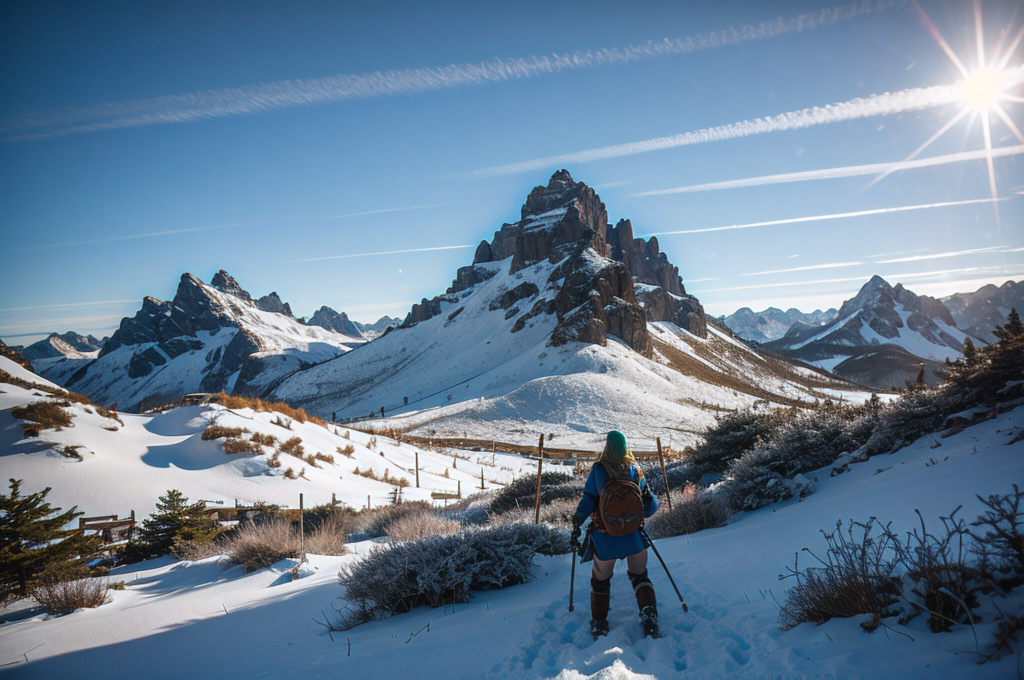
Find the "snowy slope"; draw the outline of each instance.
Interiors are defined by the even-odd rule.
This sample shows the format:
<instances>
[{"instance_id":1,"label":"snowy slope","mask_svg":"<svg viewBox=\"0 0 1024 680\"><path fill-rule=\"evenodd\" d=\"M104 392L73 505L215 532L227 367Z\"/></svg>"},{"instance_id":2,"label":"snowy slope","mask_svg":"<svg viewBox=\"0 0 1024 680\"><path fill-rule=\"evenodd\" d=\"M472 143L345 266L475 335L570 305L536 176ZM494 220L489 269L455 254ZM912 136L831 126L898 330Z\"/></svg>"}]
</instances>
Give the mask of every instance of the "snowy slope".
<instances>
[{"instance_id":1,"label":"snowy slope","mask_svg":"<svg viewBox=\"0 0 1024 680\"><path fill-rule=\"evenodd\" d=\"M705 340L664 321L647 325L656 350L649 360L610 335L606 346L573 342L554 348L548 342L557 321L554 315L540 314L529 319L521 330L512 330L526 311L545 306L558 292L557 283L549 280L561 263L541 262L510 274L511 258L481 265L492 277L440 301L441 313L411 327L396 330L349 354L289 376L272 393L271 398L300 406L323 417L362 418L384 407L388 425L419 434L463 435L526 443L536 442L538 432L556 434L554 445L599 448L604 432L617 428L631 431L639 446L651 447L656 436L680 445L692 441L695 431L711 423L720 408L734 409L764 398L777 404L810 403L828 393L838 395L825 378L804 376L778 362L770 363L747 347L711 327ZM528 283L539 291L507 310L494 305L506 292ZM863 401L869 393L845 392L845 398ZM674 362L664 354L685 354L693 359Z\"/></svg>"},{"instance_id":2,"label":"snowy slope","mask_svg":"<svg viewBox=\"0 0 1024 680\"><path fill-rule=\"evenodd\" d=\"M21 422L14 419L9 409L48 397L13 385L0 384L0 453L5 477L24 479L24 489L52 488L47 500L53 505L66 508L76 505L88 515L112 514L145 516L153 511L158 496L175 487L190 498L221 501L229 507L237 500L248 505L263 501L297 508L299 493L304 493L307 506L331 502L332 496L353 507L365 507L368 495L373 506L389 503L394 486L354 474L355 468L407 479L411 486L403 490L403 498L429 500L432 491L469 493L479 487L482 468L487 489L508 482L531 464L517 457L480 455L479 460L461 461L452 469L452 455L425 450L340 427L300 423L280 414L228 409L220 406L178 408L154 415L118 414L123 424L101 416L91 407L75 403L65 409L73 414L73 426L60 431L44 430L39 438L22 439ZM278 469L268 466L274 449L264 446L261 454L224 454L223 439L204 441L201 433L211 423L275 436L280 442L298 436L308 456L319 452L333 457L334 465L319 461L320 468L282 453ZM77 446L83 461L67 458L58 452L66 446ZM415 455L419 451L420 488L415 488ZM297 474L304 469L304 477L289 479L283 475L289 467ZM337 452L350 444L355 449L349 458Z\"/></svg>"},{"instance_id":3,"label":"snowy slope","mask_svg":"<svg viewBox=\"0 0 1024 680\"><path fill-rule=\"evenodd\" d=\"M836 521L877 517L901 533L918 525L917 508L930 527L962 503L961 517L973 518L981 509L975 494L1008 494L1011 482L1024 479L1024 443L1006 444L1024 428L1024 407L942 440L937 450L928 436L892 455L876 457L835 477L818 472L818 492L801 502L793 500L734 517L727 527L659 541L657 546L690 606L683 614L660 565L652 558L649 569L659 597L663 639L642 639L629 584L620 565L612 582L611 634L595 642L588 636L588 569L576 569L576 611L568 613L570 557L537 558L533 583L477 594L470 604L436 609L423 608L329 637L317 622L341 594L336 569L360 558L369 546L357 543L355 554L337 558L312 557L305 577L294 582L287 572L294 560L246 575L213 559L194 563L152 562L118 570L112 577L125 580L126 590L111 592L112 603L55 619L39 615L0 626L0 667L8 678L113 677L179 678L193 674L227 680L274 678L488 678L633 680L639 678L899 678L903 680L1000 680L1015 677L1016 654L978 667L974 639L970 626L958 626L952 634L930 634L920 616L904 626L888 620L895 632L863 632L858 617L781 632L776 625L778 606L791 582L777 579L801 549L823 550L820 530L834 528ZM994 628L994 609L985 601L976 632L984 645ZM1018 594L998 604L1005 611L1020 611L1024 602Z\"/></svg>"}]
</instances>

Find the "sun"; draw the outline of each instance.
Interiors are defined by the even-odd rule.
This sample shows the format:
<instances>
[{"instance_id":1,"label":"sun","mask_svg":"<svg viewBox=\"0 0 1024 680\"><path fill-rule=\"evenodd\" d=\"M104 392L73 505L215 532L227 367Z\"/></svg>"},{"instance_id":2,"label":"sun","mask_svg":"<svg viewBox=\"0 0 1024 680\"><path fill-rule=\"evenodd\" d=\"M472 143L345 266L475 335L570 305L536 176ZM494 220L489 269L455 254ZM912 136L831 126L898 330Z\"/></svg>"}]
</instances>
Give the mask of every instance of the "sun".
<instances>
[{"instance_id":1,"label":"sun","mask_svg":"<svg viewBox=\"0 0 1024 680\"><path fill-rule=\"evenodd\" d=\"M977 69L961 82L958 88L958 94L964 104L973 111L980 114L990 112L995 110L1006 87L1007 79L1002 70L989 66Z\"/></svg>"},{"instance_id":2,"label":"sun","mask_svg":"<svg viewBox=\"0 0 1024 680\"><path fill-rule=\"evenodd\" d=\"M1024 103L1024 98L1011 93L1012 89L1022 84L1020 64L1007 68L1024 36L1023 25L1004 48L1006 31L989 54L985 43L980 0L973 0L976 53L973 59L975 67L970 69L951 47L918 3L912 0L921 22L956 68L962 79L953 86L963 108L905 160L912 160L961 121L967 118L969 125L979 121L985 150L990 191L998 222L998 197L993 158L992 129L993 117L1001 121L1020 142L1024 144L1024 135L1003 106L1010 103ZM872 186L890 173L882 173L868 185Z\"/></svg>"}]
</instances>

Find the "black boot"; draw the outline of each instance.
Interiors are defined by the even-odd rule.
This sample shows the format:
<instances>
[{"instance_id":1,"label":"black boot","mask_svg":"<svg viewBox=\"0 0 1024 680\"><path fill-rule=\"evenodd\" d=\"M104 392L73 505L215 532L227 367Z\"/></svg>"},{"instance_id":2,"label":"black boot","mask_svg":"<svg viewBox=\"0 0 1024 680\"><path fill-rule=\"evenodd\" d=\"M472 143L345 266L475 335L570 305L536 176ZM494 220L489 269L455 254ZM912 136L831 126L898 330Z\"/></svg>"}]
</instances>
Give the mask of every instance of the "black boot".
<instances>
[{"instance_id":1,"label":"black boot","mask_svg":"<svg viewBox=\"0 0 1024 680\"><path fill-rule=\"evenodd\" d=\"M658 617L655 592L646 570L640 574L627 573L633 586L640 614L641 622L645 637L660 637L660 631L658 625Z\"/></svg>"},{"instance_id":2,"label":"black boot","mask_svg":"<svg viewBox=\"0 0 1024 680\"><path fill-rule=\"evenodd\" d=\"M591 634L595 640L608 633L609 627L607 617L610 606L610 579L600 580L592 577L591 606L592 613L591 628Z\"/></svg>"}]
</instances>

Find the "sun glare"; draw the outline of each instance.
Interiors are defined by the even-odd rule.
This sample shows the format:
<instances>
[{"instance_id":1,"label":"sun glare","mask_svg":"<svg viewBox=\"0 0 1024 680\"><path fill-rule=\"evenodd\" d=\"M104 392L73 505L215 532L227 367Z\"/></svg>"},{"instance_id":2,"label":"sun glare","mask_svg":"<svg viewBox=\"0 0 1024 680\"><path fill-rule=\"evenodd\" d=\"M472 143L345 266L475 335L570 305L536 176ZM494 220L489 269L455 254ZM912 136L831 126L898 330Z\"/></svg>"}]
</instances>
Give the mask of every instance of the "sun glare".
<instances>
[{"instance_id":1,"label":"sun glare","mask_svg":"<svg viewBox=\"0 0 1024 680\"><path fill-rule=\"evenodd\" d=\"M993 67L984 67L973 72L963 82L959 90L959 96L967 107L979 113L989 112L994 109L1005 87L1006 79L1003 72Z\"/></svg>"}]
</instances>

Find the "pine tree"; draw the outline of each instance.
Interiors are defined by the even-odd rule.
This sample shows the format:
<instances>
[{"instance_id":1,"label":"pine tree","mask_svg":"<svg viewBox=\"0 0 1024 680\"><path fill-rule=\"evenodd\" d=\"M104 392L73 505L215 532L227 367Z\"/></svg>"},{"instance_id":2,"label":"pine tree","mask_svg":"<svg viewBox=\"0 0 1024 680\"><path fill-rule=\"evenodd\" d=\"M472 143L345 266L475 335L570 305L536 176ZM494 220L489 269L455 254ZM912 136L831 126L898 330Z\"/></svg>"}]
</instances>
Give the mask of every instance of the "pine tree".
<instances>
[{"instance_id":1,"label":"pine tree","mask_svg":"<svg viewBox=\"0 0 1024 680\"><path fill-rule=\"evenodd\" d=\"M10 597L26 595L34 579L49 565L95 554L99 544L97 540L63 528L84 513L74 507L64 512L44 501L51 487L26 496L20 495L21 480L10 478L10 495L0 494L0 602Z\"/></svg>"},{"instance_id":2,"label":"pine tree","mask_svg":"<svg viewBox=\"0 0 1024 680\"><path fill-rule=\"evenodd\" d=\"M963 349L963 355L966 366L971 367L975 366L979 360L976 347L969 337L967 337L964 342Z\"/></svg>"},{"instance_id":3,"label":"pine tree","mask_svg":"<svg viewBox=\"0 0 1024 680\"><path fill-rule=\"evenodd\" d=\"M187 497L175 489L171 489L164 495L159 497L157 504L157 512L143 521L138 538L129 545L128 555L130 560L141 560L168 554L176 541L183 540L202 541L211 540L217 531L217 524L204 515L205 505L201 500L190 504Z\"/></svg>"},{"instance_id":4,"label":"pine tree","mask_svg":"<svg viewBox=\"0 0 1024 680\"><path fill-rule=\"evenodd\" d=\"M997 326L993 333L1002 342L1007 342L1017 337L1024 336L1024 326L1016 309L1012 308L1008 316L1007 323L1002 326Z\"/></svg>"}]
</instances>

